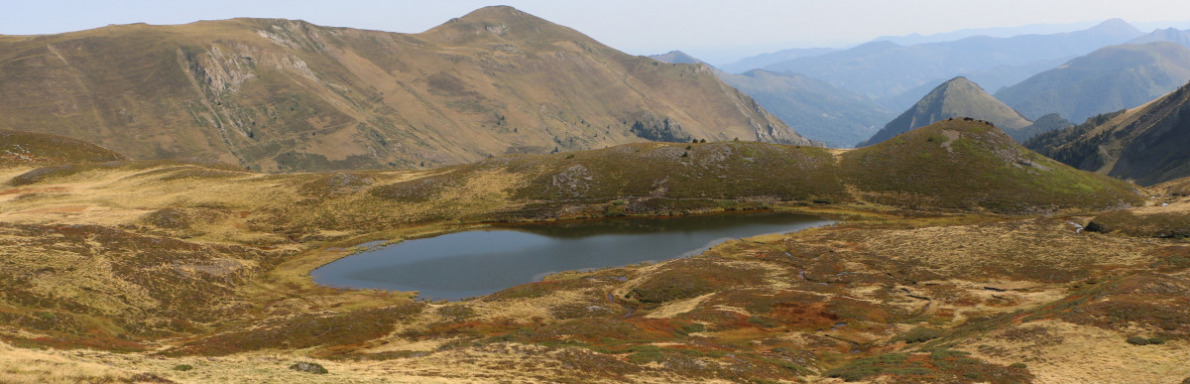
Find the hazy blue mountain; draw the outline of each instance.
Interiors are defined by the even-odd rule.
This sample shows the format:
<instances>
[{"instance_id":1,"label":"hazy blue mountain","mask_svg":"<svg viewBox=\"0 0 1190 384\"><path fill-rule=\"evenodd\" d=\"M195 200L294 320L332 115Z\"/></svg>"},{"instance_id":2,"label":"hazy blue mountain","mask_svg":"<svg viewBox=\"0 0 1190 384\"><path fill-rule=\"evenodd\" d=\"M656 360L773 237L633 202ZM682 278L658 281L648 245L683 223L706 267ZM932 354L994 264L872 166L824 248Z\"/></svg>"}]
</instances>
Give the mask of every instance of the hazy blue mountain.
<instances>
[{"instance_id":1,"label":"hazy blue mountain","mask_svg":"<svg viewBox=\"0 0 1190 384\"><path fill-rule=\"evenodd\" d=\"M1051 34L1069 32L1081 30L1094 26L1096 22L1077 22L1075 23L1051 24L1035 24L1020 26L981 28L962 29L954 31L924 35L916 33L903 36L880 36L872 41L890 41L902 46L952 41L975 36L1002 37L1009 37L1032 34Z\"/></svg>"},{"instance_id":2,"label":"hazy blue mountain","mask_svg":"<svg viewBox=\"0 0 1190 384\"><path fill-rule=\"evenodd\" d=\"M732 73L741 73L760 68L779 62L800 58L818 56L829 53L834 52L839 50L832 48L794 48L744 58L722 66L722 70Z\"/></svg>"},{"instance_id":3,"label":"hazy blue mountain","mask_svg":"<svg viewBox=\"0 0 1190 384\"><path fill-rule=\"evenodd\" d=\"M880 107L867 98L840 89L822 81L798 74L778 74L762 70L754 70L738 75L720 73L720 77L727 83L750 96L767 110L805 137L826 143L828 147L845 148L869 137L878 130L881 125L894 115L891 111Z\"/></svg>"},{"instance_id":4,"label":"hazy blue mountain","mask_svg":"<svg viewBox=\"0 0 1190 384\"><path fill-rule=\"evenodd\" d=\"M1185 46L1190 47L1190 30L1179 30L1175 28L1167 28L1165 29L1158 29L1148 34L1137 38L1129 42L1131 44L1142 44L1152 42L1164 41L1176 43Z\"/></svg>"},{"instance_id":5,"label":"hazy blue mountain","mask_svg":"<svg viewBox=\"0 0 1190 384\"><path fill-rule=\"evenodd\" d=\"M732 74L713 68L718 77L728 84L749 96L768 111L807 138L824 143L830 147L845 148L869 137L878 130L880 126L894 116L891 111L883 108L866 98L835 87L826 82L798 74L779 74L761 70L754 70L739 74ZM672 51L665 54L653 55L649 57L662 62L707 65L700 60L680 51Z\"/></svg>"},{"instance_id":6,"label":"hazy blue mountain","mask_svg":"<svg viewBox=\"0 0 1190 384\"><path fill-rule=\"evenodd\" d=\"M963 77L957 77L939 85L912 107L890 122L865 142L860 143L859 146L873 145L890 139L897 135L940 121L952 118L970 118L987 121L1007 132L1013 132L1029 126L1031 122L1009 107L993 97L976 84Z\"/></svg>"},{"instance_id":7,"label":"hazy blue mountain","mask_svg":"<svg viewBox=\"0 0 1190 384\"><path fill-rule=\"evenodd\" d=\"M978 84L995 84L1000 85L998 89L988 89L988 92L993 93L1007 86L1021 82L1033 75L1058 66L1073 58L1073 57L1037 62L1019 66L1002 66L983 71L967 74L963 76ZM938 84L946 81L946 78L939 78L897 95L879 98L873 101L885 109L894 110L902 110L912 105L931 91Z\"/></svg>"},{"instance_id":8,"label":"hazy blue mountain","mask_svg":"<svg viewBox=\"0 0 1190 384\"><path fill-rule=\"evenodd\" d=\"M1119 44L1141 36L1141 32L1122 20L1112 19L1082 31L1045 35L1027 35L1005 38L978 36L955 41L906 46L887 41L870 42L850 49L812 57L803 57L769 65L764 69L776 72L793 72L824 80L836 86L876 100L895 96L935 82L941 78L995 71L1008 72L982 78L984 86L993 90L1012 83L998 83L999 79L1027 78L1038 67L1034 64L1082 55L1108 45Z\"/></svg>"},{"instance_id":9,"label":"hazy blue mountain","mask_svg":"<svg viewBox=\"0 0 1190 384\"><path fill-rule=\"evenodd\" d=\"M1128 44L1107 47L1074 59L1054 69L1040 73L1020 83L997 92L996 97L1013 107L1029 118L1035 118L1048 113L1058 113L1073 121L1082 121L1094 115L1138 106L1174 90L1190 80L1190 48L1169 42L1155 42L1144 44Z\"/></svg>"}]
</instances>

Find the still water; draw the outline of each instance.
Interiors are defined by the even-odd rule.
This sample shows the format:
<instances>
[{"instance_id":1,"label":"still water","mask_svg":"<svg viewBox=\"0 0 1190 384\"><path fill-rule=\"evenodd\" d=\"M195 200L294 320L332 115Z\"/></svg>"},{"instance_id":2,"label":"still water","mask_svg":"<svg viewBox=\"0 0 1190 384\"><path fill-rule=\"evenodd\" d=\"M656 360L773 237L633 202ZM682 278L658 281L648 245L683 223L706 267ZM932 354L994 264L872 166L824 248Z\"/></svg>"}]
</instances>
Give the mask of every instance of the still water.
<instances>
[{"instance_id":1,"label":"still water","mask_svg":"<svg viewBox=\"0 0 1190 384\"><path fill-rule=\"evenodd\" d=\"M621 266L648 261L661 261L698 254L722 241L772 233L784 233L832 223L817 217L779 213L755 213L659 218L629 218L497 227L405 241L375 250L349 256L312 271L311 275L316 283L333 287L367 288L403 291L419 291L422 298L452 300L489 294L517 285L540 280L543 276L556 272Z\"/></svg>"}]
</instances>

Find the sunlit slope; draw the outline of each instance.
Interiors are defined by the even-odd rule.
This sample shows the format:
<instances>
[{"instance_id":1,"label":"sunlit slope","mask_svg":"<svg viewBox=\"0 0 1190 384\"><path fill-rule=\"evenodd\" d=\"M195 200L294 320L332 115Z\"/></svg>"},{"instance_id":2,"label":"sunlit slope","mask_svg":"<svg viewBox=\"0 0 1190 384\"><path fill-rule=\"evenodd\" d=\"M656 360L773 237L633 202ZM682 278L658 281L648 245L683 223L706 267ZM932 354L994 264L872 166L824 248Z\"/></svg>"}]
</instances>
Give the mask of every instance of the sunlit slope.
<instances>
[{"instance_id":1,"label":"sunlit slope","mask_svg":"<svg viewBox=\"0 0 1190 384\"><path fill-rule=\"evenodd\" d=\"M55 135L33 133L0 129L0 167L9 166L36 166L56 164L105 162L109 161L126 160L127 158L120 154L102 147L83 141Z\"/></svg>"},{"instance_id":2,"label":"sunlit slope","mask_svg":"<svg viewBox=\"0 0 1190 384\"><path fill-rule=\"evenodd\" d=\"M874 194L871 199L895 205L942 208L971 209L980 208L1002 212L1024 212L1081 207L1098 208L1139 204L1142 200L1133 187L1122 181L1078 170L1025 149L1002 131L984 122L953 118L891 138L882 143L848 152L842 156L841 168L849 181L862 191Z\"/></svg>"},{"instance_id":3,"label":"sunlit slope","mask_svg":"<svg viewBox=\"0 0 1190 384\"><path fill-rule=\"evenodd\" d=\"M621 53L575 31L505 6L481 9L420 34L402 34L317 26L297 20L239 19L170 26L126 25L48 36L0 36L0 128L51 133L90 141L137 159L199 157L265 171L287 171L371 168L426 168L470 162L493 155L590 149L646 140L675 141L735 139L800 144L810 144L747 97L722 83L705 67L666 64Z\"/></svg>"}]
</instances>

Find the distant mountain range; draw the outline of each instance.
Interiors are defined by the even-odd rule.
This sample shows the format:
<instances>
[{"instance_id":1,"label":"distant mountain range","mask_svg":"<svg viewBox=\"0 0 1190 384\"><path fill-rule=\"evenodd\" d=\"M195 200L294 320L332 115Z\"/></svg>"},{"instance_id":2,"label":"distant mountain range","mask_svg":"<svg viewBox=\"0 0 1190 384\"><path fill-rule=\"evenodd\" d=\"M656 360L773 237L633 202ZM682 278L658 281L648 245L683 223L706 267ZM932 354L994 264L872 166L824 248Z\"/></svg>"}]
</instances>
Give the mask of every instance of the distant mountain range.
<instances>
[{"instance_id":1,"label":"distant mountain range","mask_svg":"<svg viewBox=\"0 0 1190 384\"><path fill-rule=\"evenodd\" d=\"M1100 49L1090 54L1072 60L1057 68L1037 74L1022 82L997 92L996 97L1019 111L1027 117L1035 118L1048 113L1057 113L1077 123L1097 114L1138 106L1176 89L1190 80L1190 48L1173 43L1160 41L1151 43L1118 45Z\"/></svg>"},{"instance_id":2,"label":"distant mountain range","mask_svg":"<svg viewBox=\"0 0 1190 384\"><path fill-rule=\"evenodd\" d=\"M1129 42L1129 44L1142 44L1162 41L1175 43L1183 46L1190 47L1190 30L1179 30L1175 28L1168 28L1164 29L1158 29L1146 35L1137 38Z\"/></svg>"},{"instance_id":3,"label":"distant mountain range","mask_svg":"<svg viewBox=\"0 0 1190 384\"><path fill-rule=\"evenodd\" d=\"M716 73L723 81L748 95L767 110L805 137L836 148L845 148L869 137L883 124L893 116L891 112L863 97L838 88L820 80L793 73L780 74L762 70L753 70L738 75L715 69ZM649 57L667 63L702 64L702 61L679 50Z\"/></svg>"},{"instance_id":4,"label":"distant mountain range","mask_svg":"<svg viewBox=\"0 0 1190 384\"><path fill-rule=\"evenodd\" d=\"M935 84L955 76L970 76L988 89L994 90L1020 81L1058 63L1108 45L1124 43L1144 34L1121 19L1112 19L1083 31L1045 35L1027 35L1004 38L977 36L954 41L905 46L886 41L871 42L847 50L788 60L768 65L764 69L778 73L793 72L823 80L836 86L878 101L887 108L900 110L908 107L916 97L896 97L907 92L911 94L926 84Z\"/></svg>"},{"instance_id":5,"label":"distant mountain range","mask_svg":"<svg viewBox=\"0 0 1190 384\"><path fill-rule=\"evenodd\" d=\"M795 48L778 51L771 53L767 53L745 58L722 66L721 69L727 72L737 74L764 67L781 62L801 58L818 56L838 51L838 49L830 48Z\"/></svg>"},{"instance_id":6,"label":"distant mountain range","mask_svg":"<svg viewBox=\"0 0 1190 384\"><path fill-rule=\"evenodd\" d=\"M1077 22L1079 23L1056 24L1037 24L1008 27L974 28L924 35L916 33L902 36L881 36L871 41L889 41L903 46L932 43L953 41L976 36L999 37L1011 37L1023 35L1040 35L1070 32L1084 29L1094 26L1096 22Z\"/></svg>"},{"instance_id":7,"label":"distant mountain range","mask_svg":"<svg viewBox=\"0 0 1190 384\"><path fill-rule=\"evenodd\" d=\"M93 142L136 159L199 157L266 171L298 171L370 168L419 168L461 163L506 153L536 153L595 148L640 141L747 140L812 145L748 97L720 81L709 67L665 64L616 51L580 33L508 7L488 7L416 35L324 27L292 20L240 19L171 26L127 25L49 36L0 36L0 128L58 134Z\"/></svg>"},{"instance_id":8,"label":"distant mountain range","mask_svg":"<svg viewBox=\"0 0 1190 384\"><path fill-rule=\"evenodd\" d=\"M721 78L727 83L752 97L769 111L805 137L824 142L830 147L845 148L869 137L883 124L893 117L892 112L863 97L838 88L822 81L798 74L780 74L762 70L754 70L738 75L721 73Z\"/></svg>"},{"instance_id":9,"label":"distant mountain range","mask_svg":"<svg viewBox=\"0 0 1190 384\"><path fill-rule=\"evenodd\" d=\"M957 77L939 85L912 107L890 122L866 141L857 145L864 146L880 143L890 139L897 135L940 121L956 118L962 119L966 118L987 121L1007 132L1015 132L1033 124L1011 108L995 99L976 84L963 77Z\"/></svg>"},{"instance_id":10,"label":"distant mountain range","mask_svg":"<svg viewBox=\"0 0 1190 384\"><path fill-rule=\"evenodd\" d=\"M1130 110L1097 116L1080 125L1039 135L1026 143L1029 148L1057 160L1077 168L1128 180L1132 180L1141 185L1151 185L1179 178L1190 176L1190 119L1190 84L1142 106Z\"/></svg>"}]
</instances>

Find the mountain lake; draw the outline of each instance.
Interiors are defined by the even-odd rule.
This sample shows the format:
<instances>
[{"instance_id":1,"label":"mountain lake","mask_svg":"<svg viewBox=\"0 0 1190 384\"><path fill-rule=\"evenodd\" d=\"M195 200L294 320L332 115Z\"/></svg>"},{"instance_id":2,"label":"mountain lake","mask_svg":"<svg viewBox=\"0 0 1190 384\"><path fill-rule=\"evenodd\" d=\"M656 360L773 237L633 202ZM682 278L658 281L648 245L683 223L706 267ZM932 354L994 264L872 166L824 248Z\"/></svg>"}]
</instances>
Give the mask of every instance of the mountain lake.
<instances>
[{"instance_id":1,"label":"mountain lake","mask_svg":"<svg viewBox=\"0 0 1190 384\"><path fill-rule=\"evenodd\" d=\"M764 212L760 213L726 214L654 218L617 218L499 226L409 240L348 256L314 270L310 274L316 283L334 287L378 289L400 291L418 291L421 298L454 300L485 295L518 285L541 280L546 275L563 271L596 269L675 259L699 254L724 241L774 233L786 233L833 223L817 217L797 214Z\"/></svg>"}]
</instances>

